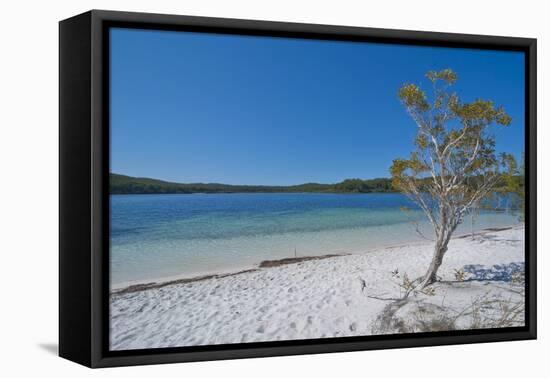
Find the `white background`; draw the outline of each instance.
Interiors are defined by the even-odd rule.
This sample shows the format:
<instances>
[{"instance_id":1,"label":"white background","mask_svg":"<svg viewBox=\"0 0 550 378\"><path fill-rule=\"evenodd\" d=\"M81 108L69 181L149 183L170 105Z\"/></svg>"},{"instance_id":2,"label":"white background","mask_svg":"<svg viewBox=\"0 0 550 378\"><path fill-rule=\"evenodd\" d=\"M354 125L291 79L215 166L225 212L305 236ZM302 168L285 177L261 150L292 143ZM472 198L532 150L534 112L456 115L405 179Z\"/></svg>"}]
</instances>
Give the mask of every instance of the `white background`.
<instances>
[{"instance_id":1,"label":"white background","mask_svg":"<svg viewBox=\"0 0 550 378\"><path fill-rule=\"evenodd\" d=\"M292 0L248 1L244 0L114 1L8 1L1 4L0 39L0 178L0 253L0 375L7 377L42 375L77 377L83 376L132 377L160 376L165 377L233 377L352 376L451 377L478 376L517 377L526 375L537 376L544 374L550 358L549 327L543 316L548 314L548 301L542 300L550 280L550 268L546 254L548 249L549 201L544 189L550 188L547 166L550 162L550 138L546 129L549 77L545 69L549 63L550 40L549 11L544 9L545 1L417 0L308 1ZM539 341L533 341L302 356L95 370L86 369L56 356L57 340L58 153L58 21L94 8L120 10L377 27L388 28L534 37L538 38L538 62L539 208Z\"/></svg>"}]
</instances>

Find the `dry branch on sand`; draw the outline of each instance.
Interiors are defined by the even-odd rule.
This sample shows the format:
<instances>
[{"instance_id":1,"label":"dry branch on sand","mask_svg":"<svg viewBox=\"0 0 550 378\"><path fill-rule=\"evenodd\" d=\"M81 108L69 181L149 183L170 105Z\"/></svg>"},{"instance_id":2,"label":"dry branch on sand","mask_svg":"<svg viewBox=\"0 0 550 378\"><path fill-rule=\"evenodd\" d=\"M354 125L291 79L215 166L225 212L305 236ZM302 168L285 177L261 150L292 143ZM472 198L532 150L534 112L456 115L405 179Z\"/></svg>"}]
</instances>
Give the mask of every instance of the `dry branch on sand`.
<instances>
[{"instance_id":1,"label":"dry branch on sand","mask_svg":"<svg viewBox=\"0 0 550 378\"><path fill-rule=\"evenodd\" d=\"M522 272L515 272L508 281L468 281L444 282L437 283L429 287L434 288L433 299L428 295L422 295L418 292L393 301L380 313L372 327L372 334L410 333L415 332L431 332L466 329L481 329L524 326L525 317L525 292L524 277ZM473 284L484 291L480 294L470 296ZM446 293L435 296L435 292L440 291ZM453 300L449 301L450 296Z\"/></svg>"}]
</instances>

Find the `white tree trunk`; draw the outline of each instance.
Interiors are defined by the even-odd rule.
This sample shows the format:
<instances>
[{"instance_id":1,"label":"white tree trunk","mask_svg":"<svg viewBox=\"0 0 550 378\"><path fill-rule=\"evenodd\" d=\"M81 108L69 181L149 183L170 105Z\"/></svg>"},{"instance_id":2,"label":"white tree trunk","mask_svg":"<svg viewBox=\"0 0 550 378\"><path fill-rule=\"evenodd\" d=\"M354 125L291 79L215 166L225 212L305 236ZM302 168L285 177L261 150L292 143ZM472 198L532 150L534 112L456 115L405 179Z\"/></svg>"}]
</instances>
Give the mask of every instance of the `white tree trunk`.
<instances>
[{"instance_id":1,"label":"white tree trunk","mask_svg":"<svg viewBox=\"0 0 550 378\"><path fill-rule=\"evenodd\" d=\"M447 251L450 238L454 230L446 230L448 231L441 232L438 238L437 238L432 259L428 269L423 278L419 286L420 289L423 289L428 286L437 281L437 274L438 270L442 263L444 255Z\"/></svg>"}]
</instances>

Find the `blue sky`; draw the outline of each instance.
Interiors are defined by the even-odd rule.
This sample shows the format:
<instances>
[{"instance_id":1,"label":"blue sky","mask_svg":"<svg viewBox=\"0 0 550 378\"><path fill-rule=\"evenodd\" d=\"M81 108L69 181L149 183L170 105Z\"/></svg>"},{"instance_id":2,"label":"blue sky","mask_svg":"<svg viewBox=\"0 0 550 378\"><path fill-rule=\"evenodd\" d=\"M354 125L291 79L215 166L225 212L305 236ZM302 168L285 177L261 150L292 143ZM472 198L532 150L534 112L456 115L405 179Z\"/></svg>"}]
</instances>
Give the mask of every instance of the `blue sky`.
<instances>
[{"instance_id":1,"label":"blue sky","mask_svg":"<svg viewBox=\"0 0 550 378\"><path fill-rule=\"evenodd\" d=\"M288 185L309 182L331 183L354 177L369 178L389 176L388 169L394 158L409 155L416 129L397 98L397 90L403 83L412 82L430 88L423 75L428 71L452 68L460 76L455 88L465 102L480 98L491 99L504 107L513 119L511 126L495 130L498 150L520 155L524 145L524 60L523 53L346 42L222 35L182 32L154 31L116 28L111 31L111 172L181 182L218 182L232 184Z\"/></svg>"}]
</instances>

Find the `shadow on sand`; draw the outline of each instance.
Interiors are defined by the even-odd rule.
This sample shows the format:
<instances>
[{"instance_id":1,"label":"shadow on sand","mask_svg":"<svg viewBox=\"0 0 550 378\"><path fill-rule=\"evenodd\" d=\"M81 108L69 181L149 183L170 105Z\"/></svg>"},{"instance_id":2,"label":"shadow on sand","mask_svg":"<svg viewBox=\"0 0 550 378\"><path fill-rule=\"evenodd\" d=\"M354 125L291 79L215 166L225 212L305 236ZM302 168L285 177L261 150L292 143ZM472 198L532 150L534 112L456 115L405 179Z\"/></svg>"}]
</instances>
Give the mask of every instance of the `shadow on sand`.
<instances>
[{"instance_id":1,"label":"shadow on sand","mask_svg":"<svg viewBox=\"0 0 550 378\"><path fill-rule=\"evenodd\" d=\"M511 282L515 274L524 272L525 267L523 262L519 262L513 263L494 265L491 267L480 265L465 265L463 269L465 272L471 275L464 281L498 281Z\"/></svg>"}]
</instances>

